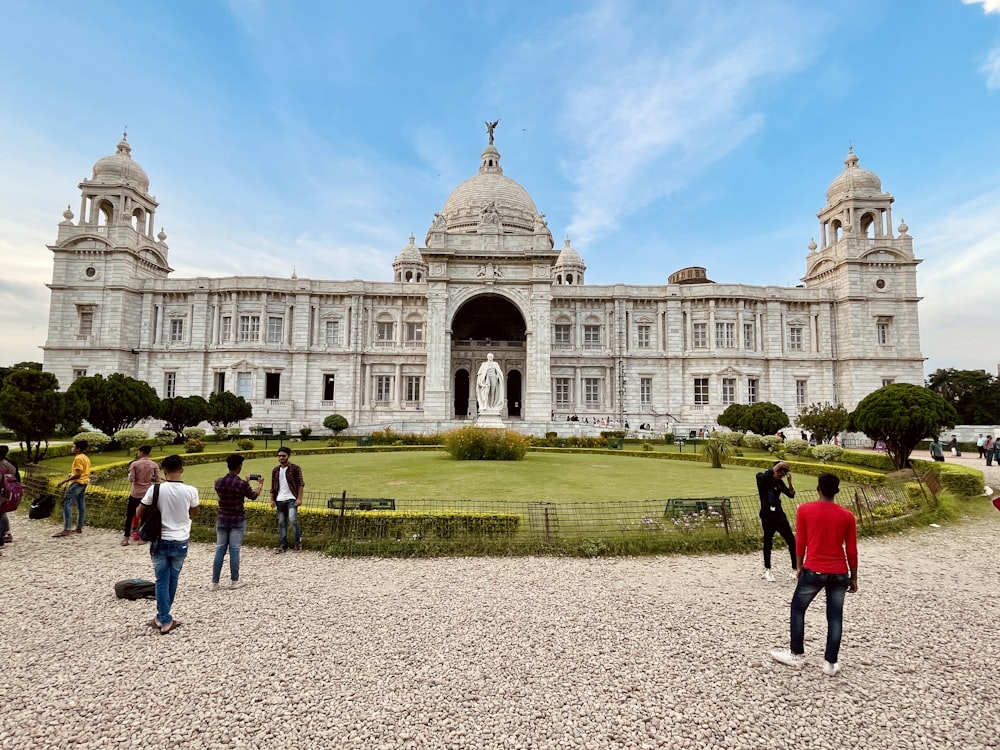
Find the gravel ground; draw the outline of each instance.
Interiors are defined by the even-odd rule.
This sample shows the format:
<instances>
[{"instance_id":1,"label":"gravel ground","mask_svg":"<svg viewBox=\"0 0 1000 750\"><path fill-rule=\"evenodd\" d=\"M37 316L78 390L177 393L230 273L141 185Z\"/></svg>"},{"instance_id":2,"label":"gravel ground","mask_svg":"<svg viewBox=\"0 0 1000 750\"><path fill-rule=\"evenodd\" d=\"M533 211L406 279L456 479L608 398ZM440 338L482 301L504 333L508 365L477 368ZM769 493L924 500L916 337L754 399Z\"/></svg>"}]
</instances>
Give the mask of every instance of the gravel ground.
<instances>
[{"instance_id":1,"label":"gravel ground","mask_svg":"<svg viewBox=\"0 0 1000 750\"><path fill-rule=\"evenodd\" d=\"M771 585L758 578L759 555L734 555L584 560L553 558L398 560L332 559L307 551L276 556L263 549L243 550L243 590L209 592L212 546L194 544L182 574L174 613L184 626L166 637L143 625L155 613L153 603L115 600L112 583L128 576L153 577L146 547L120 547L115 532L88 529L80 536L53 540L54 524L18 516L0 562L0 631L6 637L0 671L0 748L312 748L962 748L997 748L1000 735L998 605L1000 512L976 520L861 542L860 591L847 599L841 674L826 678L821 669L825 623L820 599L807 614L807 665L799 671L770 661L768 648L787 645L790 578Z\"/></svg>"}]
</instances>

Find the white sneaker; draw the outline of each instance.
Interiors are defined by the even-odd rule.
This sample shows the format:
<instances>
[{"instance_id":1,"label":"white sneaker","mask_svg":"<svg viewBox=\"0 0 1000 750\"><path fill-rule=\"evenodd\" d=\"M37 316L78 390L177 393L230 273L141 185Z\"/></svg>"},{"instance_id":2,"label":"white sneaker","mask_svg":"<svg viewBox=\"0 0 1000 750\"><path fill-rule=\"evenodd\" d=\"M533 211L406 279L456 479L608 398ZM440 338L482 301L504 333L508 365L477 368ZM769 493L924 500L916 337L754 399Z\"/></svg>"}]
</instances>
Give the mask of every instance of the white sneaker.
<instances>
[{"instance_id":1,"label":"white sneaker","mask_svg":"<svg viewBox=\"0 0 1000 750\"><path fill-rule=\"evenodd\" d=\"M771 569L768 568L764 570L763 579L770 582L775 582L776 579Z\"/></svg>"},{"instance_id":2,"label":"white sneaker","mask_svg":"<svg viewBox=\"0 0 1000 750\"><path fill-rule=\"evenodd\" d=\"M241 588L247 585L245 580L239 579L240 580L231 581L230 586L230 590Z\"/></svg>"},{"instance_id":3,"label":"white sneaker","mask_svg":"<svg viewBox=\"0 0 1000 750\"><path fill-rule=\"evenodd\" d=\"M218 582L214 582L210 584L210 590L213 591L218 591L220 587L220 585Z\"/></svg>"},{"instance_id":4,"label":"white sneaker","mask_svg":"<svg viewBox=\"0 0 1000 750\"><path fill-rule=\"evenodd\" d=\"M829 676L834 676L840 671L840 667L838 662L831 663L825 660L824 659L823 668L823 673Z\"/></svg>"},{"instance_id":5,"label":"white sneaker","mask_svg":"<svg viewBox=\"0 0 1000 750\"><path fill-rule=\"evenodd\" d=\"M776 649L770 651L770 655L774 660L786 665L798 668L802 667L805 662L804 656L799 654L794 654L788 649Z\"/></svg>"}]
</instances>

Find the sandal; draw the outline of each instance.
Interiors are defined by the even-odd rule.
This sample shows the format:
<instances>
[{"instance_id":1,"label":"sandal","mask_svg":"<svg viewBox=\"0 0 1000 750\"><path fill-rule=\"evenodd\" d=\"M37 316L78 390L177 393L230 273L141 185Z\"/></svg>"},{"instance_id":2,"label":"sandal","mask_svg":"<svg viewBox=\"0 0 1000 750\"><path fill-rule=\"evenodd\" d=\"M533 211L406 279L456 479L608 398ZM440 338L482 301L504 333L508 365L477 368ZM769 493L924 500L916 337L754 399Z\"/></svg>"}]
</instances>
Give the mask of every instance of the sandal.
<instances>
[{"instance_id":1,"label":"sandal","mask_svg":"<svg viewBox=\"0 0 1000 750\"><path fill-rule=\"evenodd\" d=\"M121 546L128 546L130 542L128 538L126 537L125 539L124 537L120 543Z\"/></svg>"},{"instance_id":2,"label":"sandal","mask_svg":"<svg viewBox=\"0 0 1000 750\"><path fill-rule=\"evenodd\" d=\"M163 627L162 624L157 621L154 617L145 624L149 627L159 629Z\"/></svg>"},{"instance_id":3,"label":"sandal","mask_svg":"<svg viewBox=\"0 0 1000 750\"><path fill-rule=\"evenodd\" d=\"M171 622L164 626L160 627L160 634L165 635L181 627L182 623L176 620L172 620Z\"/></svg>"},{"instance_id":4,"label":"sandal","mask_svg":"<svg viewBox=\"0 0 1000 750\"><path fill-rule=\"evenodd\" d=\"M72 532L69 530L64 530L54 534L53 533L53 538L60 538L69 536Z\"/></svg>"}]
</instances>

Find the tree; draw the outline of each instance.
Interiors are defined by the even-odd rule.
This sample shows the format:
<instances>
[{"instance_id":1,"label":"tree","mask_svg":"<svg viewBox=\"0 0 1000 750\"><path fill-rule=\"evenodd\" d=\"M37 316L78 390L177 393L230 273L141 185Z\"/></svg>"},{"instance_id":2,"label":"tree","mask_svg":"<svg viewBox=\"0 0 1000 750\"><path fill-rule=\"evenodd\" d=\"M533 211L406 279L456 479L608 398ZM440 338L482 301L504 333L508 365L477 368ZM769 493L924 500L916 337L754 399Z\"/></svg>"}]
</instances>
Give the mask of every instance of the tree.
<instances>
[{"instance_id":1,"label":"tree","mask_svg":"<svg viewBox=\"0 0 1000 750\"><path fill-rule=\"evenodd\" d=\"M27 369L39 371L43 369L42 364L37 362L23 361L7 367L0 367L0 388L2 388L4 381L9 374L15 370L20 369Z\"/></svg>"},{"instance_id":2,"label":"tree","mask_svg":"<svg viewBox=\"0 0 1000 750\"><path fill-rule=\"evenodd\" d=\"M38 462L47 452L49 436L62 427L78 425L86 413L87 404L79 394L59 392L58 380L52 373L26 368L12 368L0 389L0 422L13 431L24 449L29 462Z\"/></svg>"},{"instance_id":3,"label":"tree","mask_svg":"<svg viewBox=\"0 0 1000 750\"><path fill-rule=\"evenodd\" d=\"M78 393L90 404L86 419L90 424L105 434L111 436L122 430L130 428L142 420L157 416L160 405L160 400L155 390L144 381L135 379L120 373L114 373L106 378L99 374L93 376L78 378L68 387L68 392Z\"/></svg>"},{"instance_id":4,"label":"tree","mask_svg":"<svg viewBox=\"0 0 1000 750\"><path fill-rule=\"evenodd\" d=\"M909 458L913 450L922 439L938 435L942 429L952 427L957 423L958 415L953 406L938 393L926 387L903 383L895 383L883 387L866 396L850 415L849 429L863 432L873 440L883 439L888 453L897 469L909 467Z\"/></svg>"},{"instance_id":5,"label":"tree","mask_svg":"<svg viewBox=\"0 0 1000 750\"><path fill-rule=\"evenodd\" d=\"M958 423L973 425L992 425L1000 423L1000 380L983 370L959 370L949 369L937 369L927 380L927 387L938 393L955 408L958 415Z\"/></svg>"},{"instance_id":6,"label":"tree","mask_svg":"<svg viewBox=\"0 0 1000 750\"><path fill-rule=\"evenodd\" d=\"M748 408L746 405L733 403L729 405L719 416L716 421L720 426L728 428L734 431L740 432L744 431L743 421Z\"/></svg>"},{"instance_id":7,"label":"tree","mask_svg":"<svg viewBox=\"0 0 1000 750\"><path fill-rule=\"evenodd\" d=\"M323 419L323 426L333 431L336 436L338 434L349 426L348 420L340 414L332 414Z\"/></svg>"},{"instance_id":8,"label":"tree","mask_svg":"<svg viewBox=\"0 0 1000 750\"><path fill-rule=\"evenodd\" d=\"M798 426L812 433L818 443L825 443L847 428L849 417L847 410L841 405L833 406L828 402L821 404L816 403L807 407L802 411L797 419Z\"/></svg>"},{"instance_id":9,"label":"tree","mask_svg":"<svg viewBox=\"0 0 1000 750\"><path fill-rule=\"evenodd\" d=\"M194 396L169 398L161 400L161 408L160 415L169 430L181 435L186 427L193 427L210 418L212 414L210 404L203 397L195 395Z\"/></svg>"},{"instance_id":10,"label":"tree","mask_svg":"<svg viewBox=\"0 0 1000 750\"><path fill-rule=\"evenodd\" d=\"M212 411L208 421L214 426L222 425L227 427L252 417L253 411L252 405L244 398L227 391L211 393L208 402Z\"/></svg>"},{"instance_id":11,"label":"tree","mask_svg":"<svg viewBox=\"0 0 1000 750\"><path fill-rule=\"evenodd\" d=\"M772 402L759 402L748 406L742 420L744 428L760 435L772 435L789 425L789 418L781 408Z\"/></svg>"}]
</instances>

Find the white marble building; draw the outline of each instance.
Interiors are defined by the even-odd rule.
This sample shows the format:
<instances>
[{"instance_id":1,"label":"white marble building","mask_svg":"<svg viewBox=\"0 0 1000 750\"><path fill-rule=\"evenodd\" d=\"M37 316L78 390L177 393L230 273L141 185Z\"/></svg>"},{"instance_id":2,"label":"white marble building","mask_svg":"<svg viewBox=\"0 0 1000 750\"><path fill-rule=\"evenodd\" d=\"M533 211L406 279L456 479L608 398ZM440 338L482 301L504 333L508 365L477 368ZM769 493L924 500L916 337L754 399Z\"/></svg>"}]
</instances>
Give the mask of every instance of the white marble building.
<instances>
[{"instance_id":1,"label":"white marble building","mask_svg":"<svg viewBox=\"0 0 1000 750\"><path fill-rule=\"evenodd\" d=\"M729 403L777 402L793 419L803 405L827 401L853 408L861 398L889 381L922 383L915 259L905 224L892 231L892 195L882 192L879 178L849 153L844 170L830 185L819 219L819 244L810 243L801 285L794 288L708 281L703 267L682 268L662 284L587 285L585 263L568 242L556 249L548 225L525 188L504 174L491 136L476 173L456 188L436 215L421 246L412 236L393 261L393 281L345 281L272 277L175 278L163 232L154 235L156 202L126 140L94 165L93 178L82 181L79 219L67 208L54 245L50 319L43 365L65 386L81 375L122 373L148 381L163 397L231 390L254 404L254 423L294 431L304 424L317 428L327 414L342 413L354 427L391 425L406 430L440 430L476 417L474 372L491 351L506 375L505 424L532 433L565 428L567 415L654 424L661 431L708 426Z\"/></svg>"}]
</instances>

